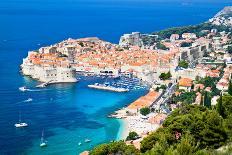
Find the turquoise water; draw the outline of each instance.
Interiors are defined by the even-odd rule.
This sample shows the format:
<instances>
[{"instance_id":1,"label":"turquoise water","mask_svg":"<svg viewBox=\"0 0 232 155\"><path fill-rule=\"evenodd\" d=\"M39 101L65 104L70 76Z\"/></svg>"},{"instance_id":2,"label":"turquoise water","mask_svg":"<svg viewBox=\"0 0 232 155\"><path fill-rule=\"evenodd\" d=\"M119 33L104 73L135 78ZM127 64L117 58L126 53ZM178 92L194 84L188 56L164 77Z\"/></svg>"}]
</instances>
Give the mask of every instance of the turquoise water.
<instances>
[{"instance_id":1,"label":"turquoise water","mask_svg":"<svg viewBox=\"0 0 232 155\"><path fill-rule=\"evenodd\" d=\"M70 37L76 38L88 36L97 36L105 40L117 43L120 35L133 31L150 32L168 27L184 25L195 24L205 21L226 5L231 4L231 0L220 0L203 1L193 0L189 1L185 0L169 0L167 1L155 0L53 0L0 0L0 7L0 102L0 154L14 155L21 154L39 154L72 155L89 148L97 144L116 139L120 124L117 120L106 118L107 115L117 109L128 104L146 92L146 90L136 90L123 94L88 89L86 84L97 82L104 82L104 79L88 78L81 79L79 83L75 84L63 84L53 85L43 90L35 89L36 81L30 79L22 76L19 72L19 66L22 62L22 58L26 56L28 50L38 49L41 46L49 45ZM23 120L29 124L29 127L24 129L15 129L14 124L18 121L19 111L21 111ZM45 137L48 141L48 147L43 149L39 147L41 132L44 128L45 132ZM25 85L30 87L32 91L23 93L18 90L18 88ZM83 143L85 138L92 139L91 143ZM29 103L23 102L31 97L33 101ZM84 144L78 147L80 141Z\"/></svg>"}]
</instances>

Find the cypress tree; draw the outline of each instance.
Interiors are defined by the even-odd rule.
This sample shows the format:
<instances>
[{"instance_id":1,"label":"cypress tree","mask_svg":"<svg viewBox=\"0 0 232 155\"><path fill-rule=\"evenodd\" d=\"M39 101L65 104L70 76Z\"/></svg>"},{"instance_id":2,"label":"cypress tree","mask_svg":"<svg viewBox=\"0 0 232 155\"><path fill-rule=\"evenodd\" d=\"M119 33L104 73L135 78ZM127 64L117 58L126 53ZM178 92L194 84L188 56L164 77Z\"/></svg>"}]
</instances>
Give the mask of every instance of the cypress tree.
<instances>
[{"instance_id":1,"label":"cypress tree","mask_svg":"<svg viewBox=\"0 0 232 155\"><path fill-rule=\"evenodd\" d=\"M204 94L204 103L203 101L204 106L208 107L207 106L207 91L205 91Z\"/></svg>"},{"instance_id":2,"label":"cypress tree","mask_svg":"<svg viewBox=\"0 0 232 155\"><path fill-rule=\"evenodd\" d=\"M223 118L224 114L222 102L222 94L220 94L220 96L219 100L217 104L217 111Z\"/></svg>"},{"instance_id":3,"label":"cypress tree","mask_svg":"<svg viewBox=\"0 0 232 155\"><path fill-rule=\"evenodd\" d=\"M211 97L209 96L207 91L206 90L204 97L204 106L208 108L211 108Z\"/></svg>"},{"instance_id":4,"label":"cypress tree","mask_svg":"<svg viewBox=\"0 0 232 155\"><path fill-rule=\"evenodd\" d=\"M231 80L230 80L228 88L228 94L231 95L232 95L232 85Z\"/></svg>"},{"instance_id":5,"label":"cypress tree","mask_svg":"<svg viewBox=\"0 0 232 155\"><path fill-rule=\"evenodd\" d=\"M200 105L204 106L203 105L203 92L201 95L201 98Z\"/></svg>"}]
</instances>

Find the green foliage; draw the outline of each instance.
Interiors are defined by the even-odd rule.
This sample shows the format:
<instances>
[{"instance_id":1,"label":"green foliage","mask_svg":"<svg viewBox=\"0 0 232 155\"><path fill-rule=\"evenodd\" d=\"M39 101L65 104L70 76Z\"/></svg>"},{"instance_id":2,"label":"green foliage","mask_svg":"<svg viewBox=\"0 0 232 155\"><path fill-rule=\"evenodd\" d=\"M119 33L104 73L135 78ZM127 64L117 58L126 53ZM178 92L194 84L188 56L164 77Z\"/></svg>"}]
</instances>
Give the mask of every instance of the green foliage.
<instances>
[{"instance_id":1,"label":"green foliage","mask_svg":"<svg viewBox=\"0 0 232 155\"><path fill-rule=\"evenodd\" d=\"M168 48L163 44L159 42L156 44L157 49L168 50L170 48Z\"/></svg>"},{"instance_id":2,"label":"green foliage","mask_svg":"<svg viewBox=\"0 0 232 155\"><path fill-rule=\"evenodd\" d=\"M158 77L162 80L166 80L172 77L171 73L170 72L170 71L166 73L160 73L162 74Z\"/></svg>"},{"instance_id":3,"label":"green foliage","mask_svg":"<svg viewBox=\"0 0 232 155\"><path fill-rule=\"evenodd\" d=\"M103 144L96 147L89 153L92 155L110 155L114 154L125 155L135 154L136 155L142 153L145 155L229 155L232 151L232 147L226 147L222 149L225 151L219 151L215 149L228 145L229 146L232 141L232 96L228 95L224 95L219 98L217 106L217 110L211 110L203 106L183 104L180 108L172 112L164 122L161 129L160 128L142 140L140 152L133 147L135 146L127 146L123 141L116 142L112 142L108 144ZM218 113L222 113L219 111L223 111L223 117ZM135 138L135 132L130 136ZM222 107L219 106L220 102Z\"/></svg>"},{"instance_id":4,"label":"green foliage","mask_svg":"<svg viewBox=\"0 0 232 155\"><path fill-rule=\"evenodd\" d=\"M217 112L224 118L225 117L224 112L224 108L222 102L222 94L220 94L220 97L218 102L216 106Z\"/></svg>"},{"instance_id":5,"label":"green foliage","mask_svg":"<svg viewBox=\"0 0 232 155\"><path fill-rule=\"evenodd\" d=\"M195 143L195 139L189 134L187 134L182 138L181 139L181 140L179 144L177 144L176 149L176 154L181 155L190 155L194 153L197 149L197 147Z\"/></svg>"},{"instance_id":6,"label":"green foliage","mask_svg":"<svg viewBox=\"0 0 232 155\"><path fill-rule=\"evenodd\" d=\"M169 37L173 34L177 34L182 35L184 33L194 33L198 36L201 36L202 34L201 30L210 30L216 28L219 32L223 31L230 32L230 29L228 27L224 26L219 26L213 25L209 23L202 23L202 24L186 26L182 27L176 27L163 30L158 32L155 32L152 34L159 35L159 38L162 39L171 38Z\"/></svg>"},{"instance_id":7,"label":"green foliage","mask_svg":"<svg viewBox=\"0 0 232 155\"><path fill-rule=\"evenodd\" d=\"M90 153L90 155L110 155L114 154L123 155L139 155L139 151L133 146L131 145L127 145L122 141L118 141L120 142L113 142L106 144L102 144L94 148Z\"/></svg>"},{"instance_id":8,"label":"green foliage","mask_svg":"<svg viewBox=\"0 0 232 155\"><path fill-rule=\"evenodd\" d=\"M84 47L84 43L82 42L77 43L82 47Z\"/></svg>"},{"instance_id":9,"label":"green foliage","mask_svg":"<svg viewBox=\"0 0 232 155\"><path fill-rule=\"evenodd\" d=\"M138 139L138 134L137 133L133 131L134 132L130 132L126 139L127 141L130 140L134 140Z\"/></svg>"},{"instance_id":10,"label":"green foliage","mask_svg":"<svg viewBox=\"0 0 232 155\"><path fill-rule=\"evenodd\" d=\"M228 53L232 54L232 46L228 46L227 51Z\"/></svg>"},{"instance_id":11,"label":"green foliage","mask_svg":"<svg viewBox=\"0 0 232 155\"><path fill-rule=\"evenodd\" d=\"M142 108L140 109L140 113L145 116L149 114L150 113L150 109L147 107Z\"/></svg>"},{"instance_id":12,"label":"green foliage","mask_svg":"<svg viewBox=\"0 0 232 155\"><path fill-rule=\"evenodd\" d=\"M228 139L227 133L223 125L223 119L215 110L210 110L205 107L194 105L184 105L179 109L175 110L165 121L163 124L163 128L158 129L156 132L151 134L142 141L141 146L141 152L145 152L149 150L157 150L157 146L162 147L158 150L166 150L170 153L170 152L174 152L179 155L180 154L195 154L198 150L219 148L221 146L225 144ZM163 149L162 145L162 137L165 137L166 145ZM180 137L179 140L176 136L176 133L180 133ZM174 151L168 151L167 147L168 148L172 148ZM166 153L160 152L161 155Z\"/></svg>"},{"instance_id":13,"label":"green foliage","mask_svg":"<svg viewBox=\"0 0 232 155\"><path fill-rule=\"evenodd\" d=\"M196 97L196 93L192 91L190 92L186 92L182 93L178 96L174 97L173 101L178 102L180 102L186 104L193 104L191 103L195 102Z\"/></svg>"},{"instance_id":14,"label":"green foliage","mask_svg":"<svg viewBox=\"0 0 232 155\"><path fill-rule=\"evenodd\" d=\"M211 108L211 99L210 94L206 91L204 94L204 106L208 108Z\"/></svg>"},{"instance_id":15,"label":"green foliage","mask_svg":"<svg viewBox=\"0 0 232 155\"><path fill-rule=\"evenodd\" d=\"M232 84L231 79L228 86L228 94L231 95L232 95Z\"/></svg>"},{"instance_id":16,"label":"green foliage","mask_svg":"<svg viewBox=\"0 0 232 155\"><path fill-rule=\"evenodd\" d=\"M193 44L192 43L186 42L182 42L181 45L181 47L189 47Z\"/></svg>"},{"instance_id":17,"label":"green foliage","mask_svg":"<svg viewBox=\"0 0 232 155\"><path fill-rule=\"evenodd\" d=\"M216 84L218 80L218 78L213 78L208 76L204 78L202 78L196 83L201 83L202 84L206 87L211 87L211 91L210 95L213 96L221 94L220 93L220 91L216 88Z\"/></svg>"},{"instance_id":18,"label":"green foliage","mask_svg":"<svg viewBox=\"0 0 232 155\"><path fill-rule=\"evenodd\" d=\"M184 60L183 60L179 61L179 62L178 66L184 68L188 68L188 62Z\"/></svg>"},{"instance_id":19,"label":"green foliage","mask_svg":"<svg viewBox=\"0 0 232 155\"><path fill-rule=\"evenodd\" d=\"M231 114L232 116L232 96L230 95L224 95L222 98L222 102L224 113L224 118L228 118Z\"/></svg>"}]
</instances>

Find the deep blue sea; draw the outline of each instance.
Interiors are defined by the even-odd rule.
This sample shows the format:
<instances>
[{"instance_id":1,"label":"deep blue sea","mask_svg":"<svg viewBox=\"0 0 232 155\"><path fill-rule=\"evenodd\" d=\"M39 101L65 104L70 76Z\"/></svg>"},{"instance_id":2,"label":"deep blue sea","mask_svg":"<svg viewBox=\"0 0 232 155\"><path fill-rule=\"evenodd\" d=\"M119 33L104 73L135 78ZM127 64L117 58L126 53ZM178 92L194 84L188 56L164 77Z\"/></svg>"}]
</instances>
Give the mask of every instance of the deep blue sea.
<instances>
[{"instance_id":1,"label":"deep blue sea","mask_svg":"<svg viewBox=\"0 0 232 155\"><path fill-rule=\"evenodd\" d=\"M130 103L140 96L146 93L146 89L135 90L122 94L89 89L86 86L95 82L104 82L106 79L92 78L82 78L77 84L62 84L52 85L42 90L34 88L37 82L27 77L23 77L19 72L19 66L22 62L22 58L26 57L28 51L66 39L70 37L75 38L94 36L112 42L117 43L120 36L124 33L135 31L140 31L145 33L159 30L170 27L177 26L195 24L206 21L226 5L232 5L232 0L210 0L206 1L194 0L1 0L0 3L0 110L0 154L15 155L27 154L30 155L73 155L90 148L97 144L110 141L116 139L120 126L120 121L105 117L110 113L117 109ZM13 126L18 120L20 111L22 115L22 120L28 123L29 127L22 129L17 129ZM48 142L48 147L42 149L39 147L41 132L44 128L45 132L45 137ZM24 85L31 88L31 91L21 92L17 89ZM91 143L84 143L84 139L91 139ZM33 102L24 102L29 98L33 98ZM84 144L77 146L80 141Z\"/></svg>"}]
</instances>

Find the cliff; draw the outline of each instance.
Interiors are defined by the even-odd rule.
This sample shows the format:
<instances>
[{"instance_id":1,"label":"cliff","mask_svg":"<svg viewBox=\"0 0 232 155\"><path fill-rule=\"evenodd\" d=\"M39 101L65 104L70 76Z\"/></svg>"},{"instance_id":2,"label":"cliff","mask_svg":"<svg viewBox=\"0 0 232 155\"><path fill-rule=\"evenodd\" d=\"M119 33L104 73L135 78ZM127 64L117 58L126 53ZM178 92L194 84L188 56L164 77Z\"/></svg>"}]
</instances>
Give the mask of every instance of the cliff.
<instances>
[{"instance_id":1,"label":"cliff","mask_svg":"<svg viewBox=\"0 0 232 155\"><path fill-rule=\"evenodd\" d=\"M225 26L232 27L232 6L229 6L225 7L212 18L208 21L214 25L221 25Z\"/></svg>"}]
</instances>

